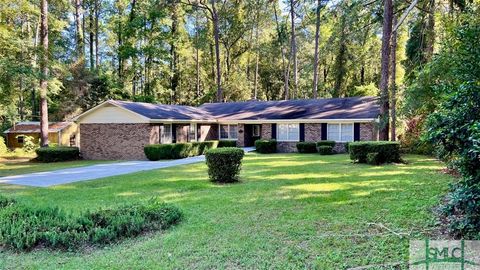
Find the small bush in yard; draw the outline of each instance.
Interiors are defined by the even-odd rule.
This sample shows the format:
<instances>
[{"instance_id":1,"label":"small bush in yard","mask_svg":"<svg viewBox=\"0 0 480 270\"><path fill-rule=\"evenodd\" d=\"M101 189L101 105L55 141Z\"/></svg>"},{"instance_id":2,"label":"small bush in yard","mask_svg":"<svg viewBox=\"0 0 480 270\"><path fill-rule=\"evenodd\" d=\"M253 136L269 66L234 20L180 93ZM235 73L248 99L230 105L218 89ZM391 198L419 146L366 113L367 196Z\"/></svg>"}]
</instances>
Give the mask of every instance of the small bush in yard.
<instances>
[{"instance_id":1,"label":"small bush in yard","mask_svg":"<svg viewBox=\"0 0 480 270\"><path fill-rule=\"evenodd\" d=\"M149 145L144 146L144 152L147 158L152 161L155 161L163 159L172 159L172 151L173 145L171 144L153 144Z\"/></svg>"},{"instance_id":2,"label":"small bush in yard","mask_svg":"<svg viewBox=\"0 0 480 270\"><path fill-rule=\"evenodd\" d=\"M174 143L172 149L172 157L175 159L185 158L191 156L193 156L193 144L191 143Z\"/></svg>"},{"instance_id":3,"label":"small bush in yard","mask_svg":"<svg viewBox=\"0 0 480 270\"><path fill-rule=\"evenodd\" d=\"M44 162L55 162L64 161L75 160L80 158L80 152L78 147L72 147L61 146L57 147L44 147L36 149L37 158L35 158L39 161Z\"/></svg>"},{"instance_id":4,"label":"small bush in yard","mask_svg":"<svg viewBox=\"0 0 480 270\"><path fill-rule=\"evenodd\" d=\"M229 147L236 147L237 145L237 141L231 140L220 140L218 144L218 148Z\"/></svg>"},{"instance_id":5,"label":"small bush in yard","mask_svg":"<svg viewBox=\"0 0 480 270\"><path fill-rule=\"evenodd\" d=\"M383 162L382 161L378 152L371 152L373 153L368 153L366 157L367 161L366 162L371 165L379 165Z\"/></svg>"},{"instance_id":6,"label":"small bush in yard","mask_svg":"<svg viewBox=\"0 0 480 270\"><path fill-rule=\"evenodd\" d=\"M297 149L299 153L315 153L317 152L316 143L312 142L298 142L296 145Z\"/></svg>"},{"instance_id":7,"label":"small bush in yard","mask_svg":"<svg viewBox=\"0 0 480 270\"><path fill-rule=\"evenodd\" d=\"M217 148L219 144L219 141L205 141L200 143L200 155L204 155L206 151Z\"/></svg>"},{"instance_id":8,"label":"small bush in yard","mask_svg":"<svg viewBox=\"0 0 480 270\"><path fill-rule=\"evenodd\" d=\"M361 142L353 142L349 143L349 151L350 157L353 161L361 163L368 163L367 155L370 153L378 153L378 156L375 158L378 160L379 164L393 162L401 162L400 151L400 145L398 142L378 141L363 141Z\"/></svg>"},{"instance_id":9,"label":"small bush in yard","mask_svg":"<svg viewBox=\"0 0 480 270\"><path fill-rule=\"evenodd\" d=\"M255 143L256 151L259 153L265 153L263 154L271 153L275 153L276 151L277 144L276 140L266 140L262 139L260 140L256 140Z\"/></svg>"},{"instance_id":10,"label":"small bush in yard","mask_svg":"<svg viewBox=\"0 0 480 270\"><path fill-rule=\"evenodd\" d=\"M333 154L333 148L330 146L324 145L322 145L318 147L318 151L320 155L329 155Z\"/></svg>"},{"instance_id":11,"label":"small bush in yard","mask_svg":"<svg viewBox=\"0 0 480 270\"><path fill-rule=\"evenodd\" d=\"M241 169L241 162L243 158L244 154L244 150L239 148L229 147L224 148L219 148L210 150L206 152L206 162L208 166L208 173L209 177L212 182L229 183L238 181L238 177Z\"/></svg>"},{"instance_id":12,"label":"small bush in yard","mask_svg":"<svg viewBox=\"0 0 480 270\"><path fill-rule=\"evenodd\" d=\"M17 250L30 250L37 247L66 250L73 250L85 245L102 245L114 242L123 238L135 236L147 231L165 229L179 222L182 216L180 210L173 206L153 201L141 204L132 204L112 209L89 212L76 216L65 212L57 208L29 206L23 205L11 200L0 198L0 202L9 202L0 207L0 245Z\"/></svg>"},{"instance_id":13,"label":"small bush in yard","mask_svg":"<svg viewBox=\"0 0 480 270\"><path fill-rule=\"evenodd\" d=\"M328 146L332 147L332 149L335 147L336 143L335 141L323 140L325 141L319 141L316 143L317 147L324 146Z\"/></svg>"}]
</instances>

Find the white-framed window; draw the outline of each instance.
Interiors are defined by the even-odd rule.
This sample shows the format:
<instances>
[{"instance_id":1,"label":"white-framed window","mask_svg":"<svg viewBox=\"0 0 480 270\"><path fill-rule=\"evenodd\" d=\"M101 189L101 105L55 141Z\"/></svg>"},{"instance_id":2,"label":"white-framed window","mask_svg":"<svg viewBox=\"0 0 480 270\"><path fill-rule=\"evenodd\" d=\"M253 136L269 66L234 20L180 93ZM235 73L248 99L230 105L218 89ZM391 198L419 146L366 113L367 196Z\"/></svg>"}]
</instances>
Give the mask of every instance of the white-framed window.
<instances>
[{"instance_id":1,"label":"white-framed window","mask_svg":"<svg viewBox=\"0 0 480 270\"><path fill-rule=\"evenodd\" d=\"M330 140L338 142L350 142L354 141L354 124L352 123L346 123L330 124L330 122L327 126L327 140Z\"/></svg>"},{"instance_id":2,"label":"white-framed window","mask_svg":"<svg viewBox=\"0 0 480 270\"><path fill-rule=\"evenodd\" d=\"M299 141L300 137L300 131L299 124L277 124L277 140L280 141Z\"/></svg>"},{"instance_id":3,"label":"white-framed window","mask_svg":"<svg viewBox=\"0 0 480 270\"><path fill-rule=\"evenodd\" d=\"M19 135L15 138L17 139L17 143L19 144L23 144L24 142L24 136L23 135Z\"/></svg>"},{"instance_id":4,"label":"white-framed window","mask_svg":"<svg viewBox=\"0 0 480 270\"><path fill-rule=\"evenodd\" d=\"M253 125L252 128L252 137L260 137L260 125Z\"/></svg>"},{"instance_id":5,"label":"white-framed window","mask_svg":"<svg viewBox=\"0 0 480 270\"><path fill-rule=\"evenodd\" d=\"M161 136L160 139L160 143L164 144L171 143L172 143L172 125L170 124L165 124L161 126L160 127Z\"/></svg>"},{"instance_id":6,"label":"white-framed window","mask_svg":"<svg viewBox=\"0 0 480 270\"><path fill-rule=\"evenodd\" d=\"M197 141L197 124L195 123L191 123L189 127L189 141L193 142Z\"/></svg>"},{"instance_id":7,"label":"white-framed window","mask_svg":"<svg viewBox=\"0 0 480 270\"><path fill-rule=\"evenodd\" d=\"M220 140L237 140L238 136L237 124L221 124L219 128L219 136Z\"/></svg>"}]
</instances>

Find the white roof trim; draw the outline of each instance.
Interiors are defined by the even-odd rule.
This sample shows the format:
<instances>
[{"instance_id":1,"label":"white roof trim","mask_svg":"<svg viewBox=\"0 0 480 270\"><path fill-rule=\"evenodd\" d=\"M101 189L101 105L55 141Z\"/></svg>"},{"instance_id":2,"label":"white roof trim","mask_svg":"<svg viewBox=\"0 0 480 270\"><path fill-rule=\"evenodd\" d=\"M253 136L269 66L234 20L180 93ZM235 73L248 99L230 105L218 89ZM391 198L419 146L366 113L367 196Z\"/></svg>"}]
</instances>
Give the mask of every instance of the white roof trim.
<instances>
[{"instance_id":1,"label":"white roof trim","mask_svg":"<svg viewBox=\"0 0 480 270\"><path fill-rule=\"evenodd\" d=\"M74 118L73 117L73 121L77 122L80 119L87 115L92 113L101 108L107 105L110 105L115 106L115 107L130 113L142 118L143 120L150 121L151 119L135 112L122 107L116 104L110 100L108 100L90 109Z\"/></svg>"}]
</instances>

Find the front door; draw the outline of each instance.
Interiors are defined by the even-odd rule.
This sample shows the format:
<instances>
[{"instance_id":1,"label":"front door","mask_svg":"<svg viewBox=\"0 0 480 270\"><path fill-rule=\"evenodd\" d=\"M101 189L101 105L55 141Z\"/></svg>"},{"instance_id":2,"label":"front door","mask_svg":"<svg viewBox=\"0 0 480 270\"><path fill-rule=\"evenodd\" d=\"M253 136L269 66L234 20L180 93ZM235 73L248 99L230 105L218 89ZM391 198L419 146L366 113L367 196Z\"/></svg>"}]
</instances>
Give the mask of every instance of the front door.
<instances>
[{"instance_id":1,"label":"front door","mask_svg":"<svg viewBox=\"0 0 480 270\"><path fill-rule=\"evenodd\" d=\"M245 127L245 147L254 146L255 141L261 138L261 125L259 124L246 124Z\"/></svg>"}]
</instances>

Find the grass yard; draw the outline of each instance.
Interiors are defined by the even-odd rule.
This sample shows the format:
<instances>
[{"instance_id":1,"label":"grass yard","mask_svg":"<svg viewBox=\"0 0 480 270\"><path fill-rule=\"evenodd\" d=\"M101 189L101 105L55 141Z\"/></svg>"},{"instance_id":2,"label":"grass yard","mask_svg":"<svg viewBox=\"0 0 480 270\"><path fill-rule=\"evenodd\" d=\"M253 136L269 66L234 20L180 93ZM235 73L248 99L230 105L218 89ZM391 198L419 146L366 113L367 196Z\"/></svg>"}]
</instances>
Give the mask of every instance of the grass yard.
<instances>
[{"instance_id":1,"label":"grass yard","mask_svg":"<svg viewBox=\"0 0 480 270\"><path fill-rule=\"evenodd\" d=\"M408 164L377 166L351 164L347 155L322 156L314 154L284 154L262 155L251 153L245 156L241 184L218 185L208 182L205 164L201 163L65 185L48 188L31 188L0 184L0 192L26 203L61 207L76 212L122 204L131 201L147 200L154 197L176 204L184 211L185 218L180 224L167 231L147 235L102 248L94 248L77 253L55 252L40 250L29 253L0 252L0 269L208 269L265 268L288 269L347 269L351 267L408 260L408 238L420 239L435 232L431 208L437 204L452 178L439 172L443 165L430 158L419 156L406 156ZM383 225L399 234L406 234L403 238L380 226Z\"/></svg>"},{"instance_id":2,"label":"grass yard","mask_svg":"<svg viewBox=\"0 0 480 270\"><path fill-rule=\"evenodd\" d=\"M62 162L49 163L33 162L28 159L23 158L21 159L10 159L0 160L0 177L23 174L38 172L69 168L85 166L105 163L114 161L81 160Z\"/></svg>"}]
</instances>

